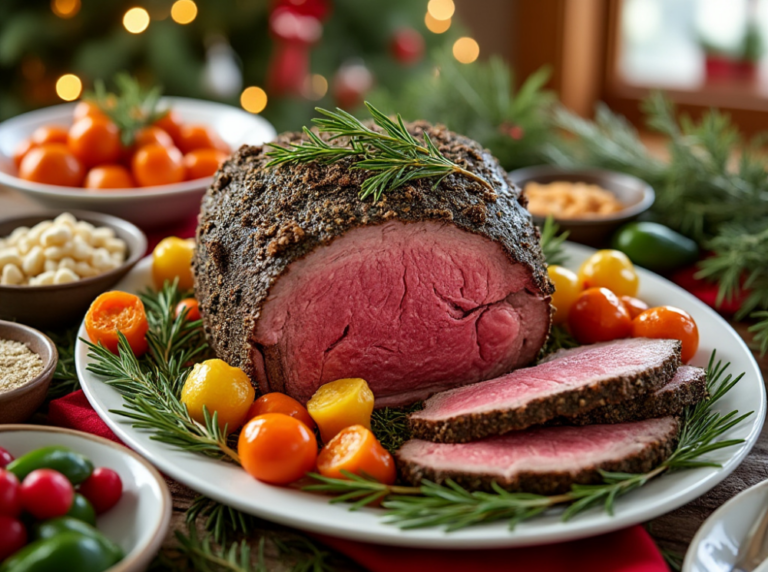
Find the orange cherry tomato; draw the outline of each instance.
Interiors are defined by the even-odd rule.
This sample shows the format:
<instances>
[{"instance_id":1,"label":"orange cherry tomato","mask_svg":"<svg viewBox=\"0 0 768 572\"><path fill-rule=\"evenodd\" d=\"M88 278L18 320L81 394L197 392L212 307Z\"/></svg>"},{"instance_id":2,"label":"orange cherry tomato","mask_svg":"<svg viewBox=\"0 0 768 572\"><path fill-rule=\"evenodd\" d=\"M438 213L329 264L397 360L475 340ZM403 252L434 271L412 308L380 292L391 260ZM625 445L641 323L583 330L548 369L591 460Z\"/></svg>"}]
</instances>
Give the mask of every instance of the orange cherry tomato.
<instances>
[{"instance_id":1,"label":"orange cherry tomato","mask_svg":"<svg viewBox=\"0 0 768 572\"><path fill-rule=\"evenodd\" d=\"M661 306L646 310L637 316L632 322L632 337L639 337L669 339L676 339L682 341L682 349L681 360L686 363L695 355L699 345L699 334L697 325L691 316L686 312L678 308L670 306Z\"/></svg>"},{"instance_id":2,"label":"orange cherry tomato","mask_svg":"<svg viewBox=\"0 0 768 572\"><path fill-rule=\"evenodd\" d=\"M180 137L178 144L181 151L186 154L197 149L218 149L229 154L229 148L214 131L205 125L193 124L189 124L181 126Z\"/></svg>"},{"instance_id":3,"label":"orange cherry tomato","mask_svg":"<svg viewBox=\"0 0 768 572\"><path fill-rule=\"evenodd\" d=\"M163 130L170 135L177 147L178 147L181 140L181 134L182 122L177 112L173 110L167 110L169 111L153 124Z\"/></svg>"},{"instance_id":4,"label":"orange cherry tomato","mask_svg":"<svg viewBox=\"0 0 768 572\"><path fill-rule=\"evenodd\" d=\"M59 143L49 143L32 148L24 157L19 167L19 177L25 180L53 185L77 187L82 183L84 172L83 166L66 145Z\"/></svg>"},{"instance_id":5,"label":"orange cherry tomato","mask_svg":"<svg viewBox=\"0 0 768 572\"><path fill-rule=\"evenodd\" d=\"M186 171L186 180L192 180L200 178L213 176L221 165L228 157L227 153L216 149L197 149L184 155L184 164Z\"/></svg>"},{"instance_id":6,"label":"orange cherry tomato","mask_svg":"<svg viewBox=\"0 0 768 572\"><path fill-rule=\"evenodd\" d=\"M276 392L263 395L254 401L248 412L247 418L250 419L268 413L281 413L297 419L306 425L309 429L314 430L316 424L304 406L296 400L285 394Z\"/></svg>"},{"instance_id":7,"label":"orange cherry tomato","mask_svg":"<svg viewBox=\"0 0 768 572\"><path fill-rule=\"evenodd\" d=\"M133 352L137 357L142 355L148 350L148 344L145 337L149 327L143 303L136 295L119 291L110 291L99 295L90 306L85 318L85 327L91 341L96 344L100 343L114 354L118 354L118 330L125 336Z\"/></svg>"},{"instance_id":8,"label":"orange cherry tomato","mask_svg":"<svg viewBox=\"0 0 768 572\"><path fill-rule=\"evenodd\" d=\"M117 126L109 120L99 117L87 116L74 123L69 132L68 144L74 154L87 166L94 166L102 164L112 164L117 162L120 157L122 149L120 138L120 132Z\"/></svg>"},{"instance_id":9,"label":"orange cherry tomato","mask_svg":"<svg viewBox=\"0 0 768 572\"><path fill-rule=\"evenodd\" d=\"M138 149L146 145L156 143L166 147L174 147L174 141L168 133L159 127L155 126L148 126L136 132L134 145L136 149Z\"/></svg>"},{"instance_id":10,"label":"orange cherry tomato","mask_svg":"<svg viewBox=\"0 0 768 572\"><path fill-rule=\"evenodd\" d=\"M73 118L75 122L85 117L96 117L104 119L107 119L107 117L96 103L89 101L81 100L76 105L73 112Z\"/></svg>"},{"instance_id":11,"label":"orange cherry tomato","mask_svg":"<svg viewBox=\"0 0 768 572\"><path fill-rule=\"evenodd\" d=\"M17 169L19 168L24 157L30 150L37 145L29 138L19 143L16 147L14 151L13 156L14 163Z\"/></svg>"},{"instance_id":12,"label":"orange cherry tomato","mask_svg":"<svg viewBox=\"0 0 768 572\"><path fill-rule=\"evenodd\" d=\"M628 337L631 333L632 323L629 313L623 304L615 294L606 288L590 288L581 293L571 308L568 317L568 324L571 332L582 345Z\"/></svg>"},{"instance_id":13,"label":"orange cherry tomato","mask_svg":"<svg viewBox=\"0 0 768 572\"><path fill-rule=\"evenodd\" d=\"M140 148L134 155L132 161L132 169L133 175L138 185L143 187L176 183L183 181L185 174L182 155L176 147L169 148L159 144L153 143Z\"/></svg>"},{"instance_id":14,"label":"orange cherry tomato","mask_svg":"<svg viewBox=\"0 0 768 572\"><path fill-rule=\"evenodd\" d=\"M629 296L620 296L620 299L630 315L631 318L633 319L638 315L649 308L648 304L641 300L637 298Z\"/></svg>"},{"instance_id":15,"label":"orange cherry tomato","mask_svg":"<svg viewBox=\"0 0 768 572\"><path fill-rule=\"evenodd\" d=\"M134 188L135 184L129 171L123 165L102 165L90 169L86 176L83 186L90 189L115 189Z\"/></svg>"},{"instance_id":16,"label":"orange cherry tomato","mask_svg":"<svg viewBox=\"0 0 768 572\"><path fill-rule=\"evenodd\" d=\"M267 413L250 420L241 431L238 442L238 452L243 468L256 479L272 484L287 485L301 478L308 472L314 469L317 457L317 442L314 433L298 419L279 413Z\"/></svg>"},{"instance_id":17,"label":"orange cherry tomato","mask_svg":"<svg viewBox=\"0 0 768 572\"><path fill-rule=\"evenodd\" d=\"M317 461L318 470L320 474L327 477L343 479L347 478L341 471L345 471L360 476L369 476L384 484L394 484L396 477L395 464L391 454L382 446L370 430L360 425L354 425L344 429L331 439L319 454Z\"/></svg>"},{"instance_id":18,"label":"orange cherry tomato","mask_svg":"<svg viewBox=\"0 0 768 572\"><path fill-rule=\"evenodd\" d=\"M178 303L175 309L175 316L179 317L184 309L187 308L186 320L193 321L201 320L201 314L200 314L198 301L194 298L186 298ZM254 416L250 415L249 414L248 419Z\"/></svg>"},{"instance_id":19,"label":"orange cherry tomato","mask_svg":"<svg viewBox=\"0 0 768 572\"><path fill-rule=\"evenodd\" d=\"M41 126L34 131L31 137L32 142L36 145L42 145L48 143L67 143L68 137L68 133L66 128L56 125L48 125L46 126Z\"/></svg>"}]
</instances>

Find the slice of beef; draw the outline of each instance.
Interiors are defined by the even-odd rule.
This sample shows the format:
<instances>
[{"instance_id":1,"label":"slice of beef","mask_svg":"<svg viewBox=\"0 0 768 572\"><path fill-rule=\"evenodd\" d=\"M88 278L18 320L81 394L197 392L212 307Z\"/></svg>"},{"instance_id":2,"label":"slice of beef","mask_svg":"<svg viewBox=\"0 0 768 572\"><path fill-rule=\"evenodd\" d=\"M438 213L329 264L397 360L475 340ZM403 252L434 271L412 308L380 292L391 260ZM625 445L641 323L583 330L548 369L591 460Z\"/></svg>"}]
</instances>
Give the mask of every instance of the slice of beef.
<instances>
[{"instance_id":1,"label":"slice of beef","mask_svg":"<svg viewBox=\"0 0 768 572\"><path fill-rule=\"evenodd\" d=\"M566 424L583 425L620 423L681 414L685 407L693 405L705 399L708 395L705 370L700 368L682 365L678 369L670 382L662 388L639 399L629 399L613 405L607 405L596 408L587 413L569 418L563 418L555 421Z\"/></svg>"},{"instance_id":2,"label":"slice of beef","mask_svg":"<svg viewBox=\"0 0 768 572\"><path fill-rule=\"evenodd\" d=\"M450 479L471 490L490 490L493 482L510 491L521 491L539 494L555 494L568 491L573 484L593 484L603 481L599 471L640 472L650 471L669 456L674 449L679 429L679 422L672 416L636 422L610 425L538 427L464 444L435 443L421 440L409 440L395 453L403 479L415 485L426 479L439 483Z\"/></svg>"},{"instance_id":3,"label":"slice of beef","mask_svg":"<svg viewBox=\"0 0 768 572\"><path fill-rule=\"evenodd\" d=\"M433 180L419 180L387 193L377 202L359 200L360 185L371 174L350 168L349 160L331 165L311 164L266 168L265 147L243 147L223 166L203 200L193 267L207 338L219 358L243 369L264 392L282 391L305 403L321 384L343 377L365 377L376 397L377 406L407 404L448 388L492 378L532 362L550 331L550 286L537 235L518 188L512 185L496 160L477 143L441 128L421 123L409 127L418 139L425 130L448 158L490 181L493 191L466 177L451 174L435 189ZM301 135L287 134L280 142L298 141Z\"/></svg>"},{"instance_id":4,"label":"slice of beef","mask_svg":"<svg viewBox=\"0 0 768 572\"><path fill-rule=\"evenodd\" d=\"M680 364L680 341L634 338L601 343L558 352L537 366L517 370L495 379L439 393L428 399L423 409L409 415L409 423L414 437L437 442L460 443L531 427L562 416L569 417L583 414L595 408L635 398L657 390L669 382Z\"/></svg>"}]
</instances>

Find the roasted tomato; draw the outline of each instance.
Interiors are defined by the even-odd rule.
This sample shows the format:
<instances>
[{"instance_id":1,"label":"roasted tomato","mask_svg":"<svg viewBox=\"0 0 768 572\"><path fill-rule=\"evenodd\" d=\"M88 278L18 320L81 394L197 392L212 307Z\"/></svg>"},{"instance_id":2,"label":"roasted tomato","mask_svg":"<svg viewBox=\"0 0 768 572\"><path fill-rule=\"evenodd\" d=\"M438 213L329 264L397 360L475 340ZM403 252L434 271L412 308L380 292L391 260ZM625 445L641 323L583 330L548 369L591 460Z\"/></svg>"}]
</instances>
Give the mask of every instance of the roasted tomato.
<instances>
[{"instance_id":1,"label":"roasted tomato","mask_svg":"<svg viewBox=\"0 0 768 572\"><path fill-rule=\"evenodd\" d=\"M314 433L303 423L297 419L280 413L268 413L250 420L241 431L238 442L238 452L242 466L250 475L259 480L276 485L287 485L301 478L308 472L314 469L317 457L317 443Z\"/></svg>"},{"instance_id":2,"label":"roasted tomato","mask_svg":"<svg viewBox=\"0 0 768 572\"><path fill-rule=\"evenodd\" d=\"M59 143L50 143L34 147L22 159L19 169L19 177L25 180L53 185L77 187L81 185L84 173L83 166L66 145Z\"/></svg>"},{"instance_id":3,"label":"roasted tomato","mask_svg":"<svg viewBox=\"0 0 768 572\"><path fill-rule=\"evenodd\" d=\"M183 181L185 176L183 157L176 147L166 147L157 143L152 143L138 149L132 158L132 171L135 180L141 187L171 184Z\"/></svg>"},{"instance_id":4,"label":"roasted tomato","mask_svg":"<svg viewBox=\"0 0 768 572\"><path fill-rule=\"evenodd\" d=\"M395 463L391 455L379 442L370 430L360 425L354 425L344 429L328 442L318 456L317 463L319 473L326 477L343 479L347 477L342 471L361 476L369 476L384 484L394 484L396 477Z\"/></svg>"},{"instance_id":5,"label":"roasted tomato","mask_svg":"<svg viewBox=\"0 0 768 572\"><path fill-rule=\"evenodd\" d=\"M183 159L186 172L186 179L189 180L213 176L221 165L228 157L227 153L216 149L197 149L186 154Z\"/></svg>"},{"instance_id":6,"label":"roasted tomato","mask_svg":"<svg viewBox=\"0 0 768 572\"><path fill-rule=\"evenodd\" d=\"M85 179L83 187L93 189L119 189L136 187L129 170L121 165L102 165L90 169Z\"/></svg>"},{"instance_id":7,"label":"roasted tomato","mask_svg":"<svg viewBox=\"0 0 768 572\"><path fill-rule=\"evenodd\" d=\"M365 380L361 378L345 378L323 384L314 394L307 404L307 410L318 426L323 441L327 443L341 430L352 425L361 425L370 429L371 417L374 406L374 397L373 393Z\"/></svg>"},{"instance_id":8,"label":"roasted tomato","mask_svg":"<svg viewBox=\"0 0 768 572\"><path fill-rule=\"evenodd\" d=\"M548 270L549 277L555 287L555 291L552 297L552 304L556 310L553 320L554 324L560 324L566 322L571 307L578 297L582 290L578 277L573 271L558 265L549 265Z\"/></svg>"},{"instance_id":9,"label":"roasted tomato","mask_svg":"<svg viewBox=\"0 0 768 572\"><path fill-rule=\"evenodd\" d=\"M632 263L625 253L615 250L600 250L588 258L579 269L578 275L583 288L607 288L618 296L635 296L638 289L639 279Z\"/></svg>"},{"instance_id":10,"label":"roasted tomato","mask_svg":"<svg viewBox=\"0 0 768 572\"><path fill-rule=\"evenodd\" d=\"M639 337L669 339L676 339L682 341L682 361L687 363L695 354L699 345L699 334L697 325L691 316L683 310L670 306L661 306L649 309L639 314L632 322L632 337Z\"/></svg>"},{"instance_id":11,"label":"roasted tomato","mask_svg":"<svg viewBox=\"0 0 768 572\"><path fill-rule=\"evenodd\" d=\"M273 392L261 396L253 402L248 412L247 418L251 419L257 416L269 413L281 413L297 419L305 424L309 428L313 430L316 426L314 421L304 406L296 400L285 394L277 392Z\"/></svg>"},{"instance_id":12,"label":"roasted tomato","mask_svg":"<svg viewBox=\"0 0 768 572\"><path fill-rule=\"evenodd\" d=\"M195 247L194 240L175 237L166 237L156 246L153 252L152 270L154 282L158 289L167 281L171 282L178 277L178 286L181 291L191 289L194 284L191 265Z\"/></svg>"},{"instance_id":13,"label":"roasted tomato","mask_svg":"<svg viewBox=\"0 0 768 572\"><path fill-rule=\"evenodd\" d=\"M568 325L571 332L582 345L628 337L631 333L632 323L629 313L623 304L615 294L606 288L590 288L581 293L571 308L568 319Z\"/></svg>"},{"instance_id":14,"label":"roasted tomato","mask_svg":"<svg viewBox=\"0 0 768 572\"><path fill-rule=\"evenodd\" d=\"M186 154L197 149L218 149L229 154L229 148L219 136L209 127L205 125L191 124L181 126L180 137L178 144L181 151Z\"/></svg>"},{"instance_id":15,"label":"roasted tomato","mask_svg":"<svg viewBox=\"0 0 768 572\"><path fill-rule=\"evenodd\" d=\"M185 309L187 311L185 319L189 321L196 321L201 319L201 315L199 309L199 302L194 298L187 298L180 301L175 308L175 316L179 317Z\"/></svg>"},{"instance_id":16,"label":"roasted tomato","mask_svg":"<svg viewBox=\"0 0 768 572\"><path fill-rule=\"evenodd\" d=\"M120 157L122 148L120 138L120 132L117 126L109 120L96 116L86 116L73 124L69 131L68 144L72 151L84 165L89 167L104 164L115 164Z\"/></svg>"},{"instance_id":17,"label":"roasted tomato","mask_svg":"<svg viewBox=\"0 0 768 572\"><path fill-rule=\"evenodd\" d=\"M137 357L143 355L148 349L146 334L149 328L144 306L138 297L129 293L118 291L111 291L99 295L90 306L85 318L85 327L91 341L95 344L100 343L114 354L118 354L118 330L125 336L133 352Z\"/></svg>"}]
</instances>

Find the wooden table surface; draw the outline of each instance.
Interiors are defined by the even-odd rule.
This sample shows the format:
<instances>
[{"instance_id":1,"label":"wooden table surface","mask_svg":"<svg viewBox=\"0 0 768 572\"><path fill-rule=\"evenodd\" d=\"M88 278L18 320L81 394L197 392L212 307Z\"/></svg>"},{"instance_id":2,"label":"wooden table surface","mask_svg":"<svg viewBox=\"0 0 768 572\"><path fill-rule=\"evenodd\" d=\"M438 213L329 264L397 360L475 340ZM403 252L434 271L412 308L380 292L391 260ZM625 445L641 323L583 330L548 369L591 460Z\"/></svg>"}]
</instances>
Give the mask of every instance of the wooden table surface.
<instances>
[{"instance_id":1,"label":"wooden table surface","mask_svg":"<svg viewBox=\"0 0 768 572\"><path fill-rule=\"evenodd\" d=\"M733 474L707 494L674 511L647 523L651 534L660 546L682 556L702 522L717 508L744 489L768 478L768 425L764 427L757 443L749 455ZM187 530L183 515L197 494L178 483L169 482L174 497L174 510L171 530L167 536L165 548L171 548L175 543L174 534L176 530ZM32 203L9 190L0 188L0 217L12 216L38 208ZM254 548L261 537L290 539L296 537L296 533L285 527L264 521L259 521L252 534ZM268 541L265 547L265 561L269 571L290 570L296 558L279 554L274 544ZM338 555L331 555L335 569L339 572L358 572L363 569ZM734 324L735 328L750 345L751 337L745 324ZM768 377L768 356L761 358L756 354L764 379Z\"/></svg>"}]
</instances>

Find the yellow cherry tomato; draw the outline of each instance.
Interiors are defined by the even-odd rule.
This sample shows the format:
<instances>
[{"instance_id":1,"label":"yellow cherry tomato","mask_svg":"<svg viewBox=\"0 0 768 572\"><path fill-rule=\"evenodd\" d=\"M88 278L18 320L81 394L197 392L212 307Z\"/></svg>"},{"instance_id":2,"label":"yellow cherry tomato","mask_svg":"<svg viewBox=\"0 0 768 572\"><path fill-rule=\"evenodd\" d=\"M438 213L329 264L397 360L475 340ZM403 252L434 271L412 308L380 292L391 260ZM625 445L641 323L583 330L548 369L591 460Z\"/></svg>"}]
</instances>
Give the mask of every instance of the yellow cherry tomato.
<instances>
[{"instance_id":1,"label":"yellow cherry tomato","mask_svg":"<svg viewBox=\"0 0 768 572\"><path fill-rule=\"evenodd\" d=\"M374 396L365 380L358 378L346 378L324 384L317 390L307 404L307 410L319 428L322 439L327 443L338 433L342 430L353 425L361 425L370 430L370 422L374 404Z\"/></svg>"},{"instance_id":2,"label":"yellow cherry tomato","mask_svg":"<svg viewBox=\"0 0 768 572\"><path fill-rule=\"evenodd\" d=\"M588 258L579 269L578 276L582 288L606 288L610 290L617 296L636 296L639 284L639 279L631 261L624 253L616 250L600 250Z\"/></svg>"},{"instance_id":3,"label":"yellow cherry tomato","mask_svg":"<svg viewBox=\"0 0 768 572\"><path fill-rule=\"evenodd\" d=\"M582 291L581 283L576 273L564 267L556 265L550 265L548 268L548 275L555 287L555 292L552 296L551 302L556 311L552 321L556 324L560 324L566 322L571 307Z\"/></svg>"},{"instance_id":4,"label":"yellow cherry tomato","mask_svg":"<svg viewBox=\"0 0 768 572\"><path fill-rule=\"evenodd\" d=\"M255 392L249 378L241 369L231 366L219 359L211 359L195 365L185 381L181 395L181 401L186 407L191 417L200 423L204 422L203 406L210 415L217 413L218 424L222 429L227 425L227 432L232 432L241 426L247 419L248 411L254 400Z\"/></svg>"},{"instance_id":5,"label":"yellow cherry tomato","mask_svg":"<svg viewBox=\"0 0 768 572\"><path fill-rule=\"evenodd\" d=\"M153 278L157 288L161 288L166 280L172 281L178 276L178 287L182 290L188 290L194 286L191 265L195 247L194 240L190 239L185 240L177 237L166 237L154 248L152 266Z\"/></svg>"}]
</instances>

